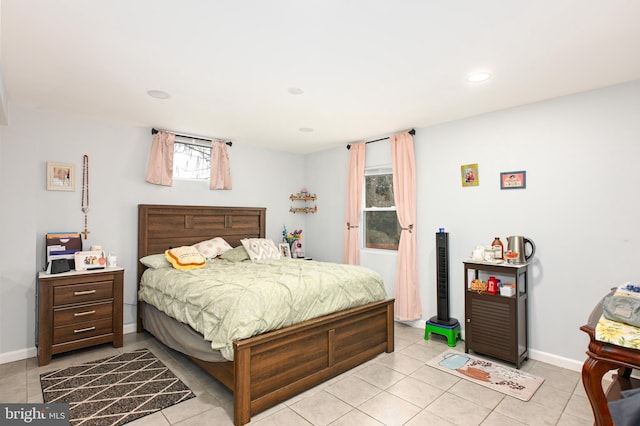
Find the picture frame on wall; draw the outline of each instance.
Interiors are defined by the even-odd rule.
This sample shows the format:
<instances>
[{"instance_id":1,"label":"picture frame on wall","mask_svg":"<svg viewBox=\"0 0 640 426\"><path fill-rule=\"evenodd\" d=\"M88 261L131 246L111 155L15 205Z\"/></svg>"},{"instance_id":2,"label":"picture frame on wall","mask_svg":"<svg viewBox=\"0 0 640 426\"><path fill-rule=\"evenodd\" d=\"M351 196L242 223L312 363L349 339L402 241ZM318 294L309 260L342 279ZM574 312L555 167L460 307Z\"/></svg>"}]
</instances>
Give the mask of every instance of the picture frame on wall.
<instances>
[{"instance_id":1,"label":"picture frame on wall","mask_svg":"<svg viewBox=\"0 0 640 426\"><path fill-rule=\"evenodd\" d=\"M479 181L478 164L474 162L474 164L461 165L461 171L462 187L479 186Z\"/></svg>"},{"instance_id":2,"label":"picture frame on wall","mask_svg":"<svg viewBox=\"0 0 640 426\"><path fill-rule=\"evenodd\" d=\"M74 164L53 162L47 162L46 186L47 190L54 191L75 191L75 168Z\"/></svg>"},{"instance_id":3,"label":"picture frame on wall","mask_svg":"<svg viewBox=\"0 0 640 426\"><path fill-rule=\"evenodd\" d=\"M526 171L513 171L511 172L500 172L500 187L502 190L507 189L526 189Z\"/></svg>"},{"instance_id":4,"label":"picture frame on wall","mask_svg":"<svg viewBox=\"0 0 640 426\"><path fill-rule=\"evenodd\" d=\"M279 246L280 253L282 258L291 258L291 252L289 244L285 243L280 243Z\"/></svg>"}]
</instances>

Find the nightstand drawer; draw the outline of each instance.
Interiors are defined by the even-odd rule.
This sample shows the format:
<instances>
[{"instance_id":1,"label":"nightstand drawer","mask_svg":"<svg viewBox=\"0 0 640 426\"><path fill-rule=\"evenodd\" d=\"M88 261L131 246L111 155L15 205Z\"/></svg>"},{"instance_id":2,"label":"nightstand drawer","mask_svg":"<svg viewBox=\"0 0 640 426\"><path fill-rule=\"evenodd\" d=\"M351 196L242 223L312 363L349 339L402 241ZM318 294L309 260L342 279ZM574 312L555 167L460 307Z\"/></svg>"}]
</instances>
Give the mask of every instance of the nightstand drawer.
<instances>
[{"instance_id":1,"label":"nightstand drawer","mask_svg":"<svg viewBox=\"0 0 640 426\"><path fill-rule=\"evenodd\" d=\"M56 327L101 319L108 318L108 319L112 318L112 301L107 301L75 307L54 309L54 327Z\"/></svg>"},{"instance_id":2,"label":"nightstand drawer","mask_svg":"<svg viewBox=\"0 0 640 426\"><path fill-rule=\"evenodd\" d=\"M70 304L87 302L112 298L113 296L113 281L97 281L89 283L72 285L56 286L53 292L53 305L56 306Z\"/></svg>"},{"instance_id":3,"label":"nightstand drawer","mask_svg":"<svg viewBox=\"0 0 640 426\"><path fill-rule=\"evenodd\" d=\"M86 322L60 327L55 327L54 329L53 344L57 344L76 340L100 335L112 333L112 318Z\"/></svg>"}]
</instances>

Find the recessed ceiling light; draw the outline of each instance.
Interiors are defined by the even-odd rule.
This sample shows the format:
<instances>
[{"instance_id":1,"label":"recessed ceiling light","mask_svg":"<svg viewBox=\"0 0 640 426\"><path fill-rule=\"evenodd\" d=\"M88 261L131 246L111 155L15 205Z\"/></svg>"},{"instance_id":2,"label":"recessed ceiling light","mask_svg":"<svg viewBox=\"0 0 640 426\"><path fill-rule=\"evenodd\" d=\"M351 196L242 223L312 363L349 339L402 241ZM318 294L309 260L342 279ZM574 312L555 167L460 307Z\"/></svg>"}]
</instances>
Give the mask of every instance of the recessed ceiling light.
<instances>
[{"instance_id":1,"label":"recessed ceiling light","mask_svg":"<svg viewBox=\"0 0 640 426\"><path fill-rule=\"evenodd\" d=\"M475 73L468 76L467 79L468 82L477 83L487 81L491 76L492 75L486 72L478 72L480 73Z\"/></svg>"},{"instance_id":2,"label":"recessed ceiling light","mask_svg":"<svg viewBox=\"0 0 640 426\"><path fill-rule=\"evenodd\" d=\"M166 92L159 90L150 90L146 93L150 96L157 99L169 99L170 97L170 95Z\"/></svg>"},{"instance_id":3,"label":"recessed ceiling light","mask_svg":"<svg viewBox=\"0 0 640 426\"><path fill-rule=\"evenodd\" d=\"M304 93L305 92L301 89L297 87L292 87L288 89L288 92L293 95L300 95Z\"/></svg>"},{"instance_id":4,"label":"recessed ceiling light","mask_svg":"<svg viewBox=\"0 0 640 426\"><path fill-rule=\"evenodd\" d=\"M307 127L304 127L297 129L301 132L312 132L315 130L312 128Z\"/></svg>"}]
</instances>

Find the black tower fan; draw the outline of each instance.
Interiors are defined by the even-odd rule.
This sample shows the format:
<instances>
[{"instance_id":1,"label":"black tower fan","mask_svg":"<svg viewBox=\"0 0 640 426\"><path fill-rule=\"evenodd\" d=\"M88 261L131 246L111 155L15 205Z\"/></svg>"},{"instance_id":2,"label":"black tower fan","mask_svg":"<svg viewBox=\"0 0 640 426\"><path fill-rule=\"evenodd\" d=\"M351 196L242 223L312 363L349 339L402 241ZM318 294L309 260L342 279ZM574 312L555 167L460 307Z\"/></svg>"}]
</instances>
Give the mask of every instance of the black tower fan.
<instances>
[{"instance_id":1,"label":"black tower fan","mask_svg":"<svg viewBox=\"0 0 640 426\"><path fill-rule=\"evenodd\" d=\"M436 325L448 326L453 326L457 324L458 320L449 316L449 265L448 242L448 233L441 230L435 234L436 236L436 257L437 283L437 316L430 318L429 322Z\"/></svg>"}]
</instances>

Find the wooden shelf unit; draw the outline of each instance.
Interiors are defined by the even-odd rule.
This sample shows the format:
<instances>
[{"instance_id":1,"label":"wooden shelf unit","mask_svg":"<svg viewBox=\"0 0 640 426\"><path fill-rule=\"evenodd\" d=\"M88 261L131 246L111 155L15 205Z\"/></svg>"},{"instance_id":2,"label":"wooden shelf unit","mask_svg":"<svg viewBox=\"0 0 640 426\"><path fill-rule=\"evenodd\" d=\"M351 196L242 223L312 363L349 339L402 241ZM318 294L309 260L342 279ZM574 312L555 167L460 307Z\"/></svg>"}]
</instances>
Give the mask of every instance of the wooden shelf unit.
<instances>
[{"instance_id":1,"label":"wooden shelf unit","mask_svg":"<svg viewBox=\"0 0 640 426\"><path fill-rule=\"evenodd\" d=\"M528 283L527 264L517 264L464 261L465 297L465 353L472 351L514 363L518 369L528 356L528 330L527 317ZM482 291L471 290L470 285L471 280L480 278L480 273L491 274L511 278L516 285L516 294L512 296L503 296Z\"/></svg>"},{"instance_id":2,"label":"wooden shelf unit","mask_svg":"<svg viewBox=\"0 0 640 426\"><path fill-rule=\"evenodd\" d=\"M291 194L289 198L292 203L289 211L292 213L317 213L317 206L314 204L317 199L316 194L311 195L303 195ZM307 202L311 202L309 201L313 202L313 206L307 206ZM296 202L301 202L305 204L293 204Z\"/></svg>"}]
</instances>

